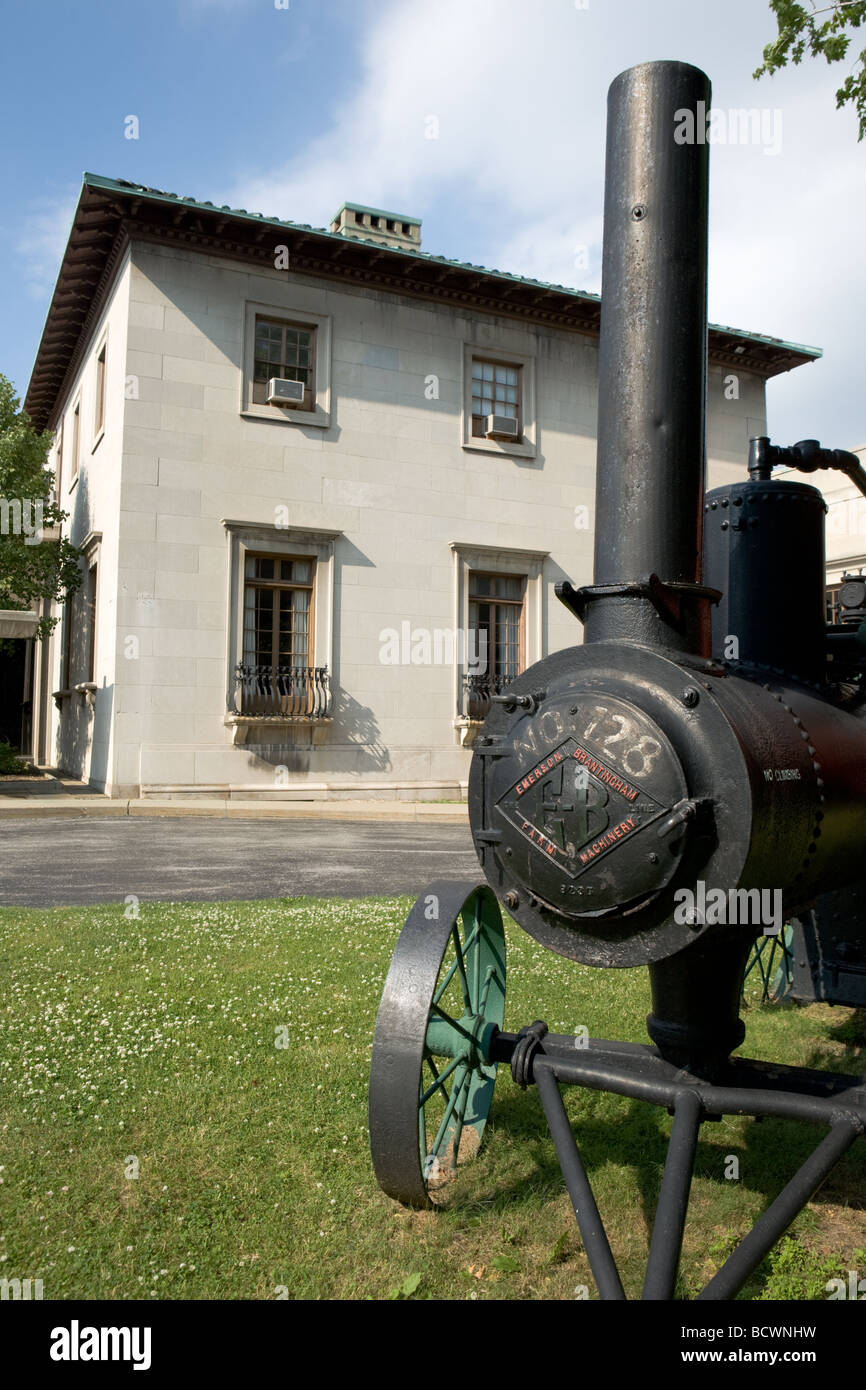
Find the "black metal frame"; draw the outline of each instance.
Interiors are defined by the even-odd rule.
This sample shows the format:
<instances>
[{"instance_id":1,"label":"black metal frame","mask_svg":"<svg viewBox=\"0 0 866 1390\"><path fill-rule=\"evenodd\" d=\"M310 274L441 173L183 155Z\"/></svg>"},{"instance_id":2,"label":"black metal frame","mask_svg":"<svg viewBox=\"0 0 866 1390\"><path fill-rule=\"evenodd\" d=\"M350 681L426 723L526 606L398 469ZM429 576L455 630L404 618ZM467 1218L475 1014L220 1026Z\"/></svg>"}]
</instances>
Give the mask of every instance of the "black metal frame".
<instances>
[{"instance_id":1,"label":"black metal frame","mask_svg":"<svg viewBox=\"0 0 866 1390\"><path fill-rule=\"evenodd\" d=\"M674 1117L652 1233L642 1300L672 1299L680 1258L699 1131L703 1122L731 1114L788 1118L830 1127L829 1131L698 1296L700 1300L732 1299L856 1139L866 1132L866 1078L731 1057L721 1074L722 1084L699 1077L665 1060L654 1046L614 1041L590 1040L578 1048L573 1037L548 1034L542 1022L518 1034L499 1032L491 1044L491 1060L510 1065L520 1085L535 1082L600 1298L622 1301L626 1296L560 1091L560 1085L574 1085L621 1095L667 1107Z\"/></svg>"}]
</instances>

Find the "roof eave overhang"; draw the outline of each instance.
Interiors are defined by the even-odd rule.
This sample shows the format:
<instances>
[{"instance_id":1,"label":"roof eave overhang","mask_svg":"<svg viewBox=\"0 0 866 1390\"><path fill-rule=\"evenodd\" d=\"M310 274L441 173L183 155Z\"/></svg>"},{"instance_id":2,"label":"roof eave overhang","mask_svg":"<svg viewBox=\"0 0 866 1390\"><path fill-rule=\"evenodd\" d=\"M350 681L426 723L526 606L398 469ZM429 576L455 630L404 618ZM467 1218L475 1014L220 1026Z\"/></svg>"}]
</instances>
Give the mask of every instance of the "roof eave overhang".
<instances>
[{"instance_id":1,"label":"roof eave overhang","mask_svg":"<svg viewBox=\"0 0 866 1390\"><path fill-rule=\"evenodd\" d=\"M372 242L170 195L86 175L24 403L37 429L52 428L130 240L186 245L189 249L273 268L276 246L287 246L292 272L376 288L403 297L425 299L598 337L600 316L600 297L416 252L395 249ZM821 351L712 325L709 332L710 363L770 377L816 359Z\"/></svg>"}]
</instances>

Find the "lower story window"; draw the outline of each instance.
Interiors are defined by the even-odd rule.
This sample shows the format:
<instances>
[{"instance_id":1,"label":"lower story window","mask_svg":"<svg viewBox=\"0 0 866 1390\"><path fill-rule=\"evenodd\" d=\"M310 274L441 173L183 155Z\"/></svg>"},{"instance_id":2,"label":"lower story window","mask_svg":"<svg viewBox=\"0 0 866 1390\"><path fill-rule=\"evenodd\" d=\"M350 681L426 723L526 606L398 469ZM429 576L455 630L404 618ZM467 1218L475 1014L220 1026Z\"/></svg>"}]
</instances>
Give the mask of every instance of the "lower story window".
<instances>
[{"instance_id":1,"label":"lower story window","mask_svg":"<svg viewBox=\"0 0 866 1390\"><path fill-rule=\"evenodd\" d=\"M487 574L472 571L469 576L469 651L478 668L477 674L470 673L467 679L470 718L484 718L489 708L491 696L500 692L525 668L525 604L526 576Z\"/></svg>"},{"instance_id":2,"label":"lower story window","mask_svg":"<svg viewBox=\"0 0 866 1390\"><path fill-rule=\"evenodd\" d=\"M284 558L260 555L247 555L245 566L243 663L307 666L312 645L312 602L315 561L309 558Z\"/></svg>"},{"instance_id":3,"label":"lower story window","mask_svg":"<svg viewBox=\"0 0 866 1390\"><path fill-rule=\"evenodd\" d=\"M96 561L88 569L86 599L87 627L87 681L93 682L95 678L96 660L96 638L98 578L98 565Z\"/></svg>"},{"instance_id":4,"label":"lower story window","mask_svg":"<svg viewBox=\"0 0 866 1390\"><path fill-rule=\"evenodd\" d=\"M311 558L284 558L272 555L247 554L245 561L244 590L244 620L241 677L242 713L272 715L310 712L307 707L318 702L318 692L313 689L316 679L311 661L313 649L313 604L315 560Z\"/></svg>"}]
</instances>

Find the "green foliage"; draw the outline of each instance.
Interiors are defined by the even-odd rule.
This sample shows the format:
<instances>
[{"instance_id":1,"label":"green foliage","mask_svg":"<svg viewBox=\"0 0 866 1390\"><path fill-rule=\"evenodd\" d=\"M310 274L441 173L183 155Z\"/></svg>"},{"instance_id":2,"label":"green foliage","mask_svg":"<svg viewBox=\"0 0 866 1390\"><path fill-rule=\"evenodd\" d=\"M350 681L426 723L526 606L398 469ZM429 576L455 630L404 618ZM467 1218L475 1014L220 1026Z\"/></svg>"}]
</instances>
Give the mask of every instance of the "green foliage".
<instances>
[{"instance_id":1,"label":"green foliage","mask_svg":"<svg viewBox=\"0 0 866 1390\"><path fill-rule=\"evenodd\" d=\"M406 1277L401 1284L392 1289L387 1297L391 1300L410 1299L415 1293L420 1285L422 1276L420 1272L413 1272Z\"/></svg>"},{"instance_id":2,"label":"green foliage","mask_svg":"<svg viewBox=\"0 0 866 1390\"><path fill-rule=\"evenodd\" d=\"M546 1263L550 1265L555 1265L561 1262L565 1257L569 1240L569 1232L563 1232L549 1250L546 1257Z\"/></svg>"},{"instance_id":3,"label":"green foliage","mask_svg":"<svg viewBox=\"0 0 866 1390\"><path fill-rule=\"evenodd\" d=\"M0 374L0 497L7 506L13 502L25 508L32 523L37 505L41 507L40 529L50 532L67 516L52 499L53 475L46 467L46 457L53 437L49 432L37 433L7 378ZM34 600L64 598L79 587L81 580L81 552L66 539L53 540L45 538L34 544L34 534L26 535L6 519L6 535L0 529L0 609L27 611ZM58 619L42 618L34 631L37 637L47 637Z\"/></svg>"},{"instance_id":4,"label":"green foliage","mask_svg":"<svg viewBox=\"0 0 866 1390\"><path fill-rule=\"evenodd\" d=\"M24 773L28 771L28 764L15 753L8 741L0 741L0 774L9 774Z\"/></svg>"},{"instance_id":5,"label":"green foliage","mask_svg":"<svg viewBox=\"0 0 866 1390\"><path fill-rule=\"evenodd\" d=\"M843 60L847 55L852 36L849 30L857 29L866 19L866 0L838 0L810 11L794 0L770 0L770 6L777 19L778 37L763 49L764 63L752 74L755 78L772 74L790 63L799 64L808 50L811 56L823 55L829 64ZM866 48L855 59L853 68L836 94L838 109L848 103L853 104L859 119L859 141L866 135Z\"/></svg>"},{"instance_id":6,"label":"green foliage","mask_svg":"<svg viewBox=\"0 0 866 1390\"><path fill-rule=\"evenodd\" d=\"M832 1258L821 1260L792 1236L786 1236L769 1254L766 1264L769 1270L765 1286L757 1296L760 1301L775 1301L797 1299L821 1300L827 1298L826 1287L827 1281L839 1275L839 1260Z\"/></svg>"}]
</instances>

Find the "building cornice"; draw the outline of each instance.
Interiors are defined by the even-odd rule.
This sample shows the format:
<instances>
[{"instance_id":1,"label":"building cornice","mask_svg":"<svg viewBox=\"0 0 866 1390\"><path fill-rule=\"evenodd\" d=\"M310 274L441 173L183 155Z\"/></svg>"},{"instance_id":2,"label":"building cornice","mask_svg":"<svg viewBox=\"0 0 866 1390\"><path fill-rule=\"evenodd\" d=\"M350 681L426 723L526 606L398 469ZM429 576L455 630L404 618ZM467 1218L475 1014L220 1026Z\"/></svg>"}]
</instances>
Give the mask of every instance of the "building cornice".
<instances>
[{"instance_id":1,"label":"building cornice","mask_svg":"<svg viewBox=\"0 0 866 1390\"><path fill-rule=\"evenodd\" d=\"M38 430L53 426L130 243L138 240L241 261L247 265L273 270L277 246L286 246L292 273L426 301L598 337L601 300L597 295L410 250L206 203L131 184L86 174L24 404ZM711 324L709 332L709 362L767 378L817 358L821 350Z\"/></svg>"}]
</instances>

